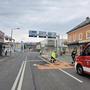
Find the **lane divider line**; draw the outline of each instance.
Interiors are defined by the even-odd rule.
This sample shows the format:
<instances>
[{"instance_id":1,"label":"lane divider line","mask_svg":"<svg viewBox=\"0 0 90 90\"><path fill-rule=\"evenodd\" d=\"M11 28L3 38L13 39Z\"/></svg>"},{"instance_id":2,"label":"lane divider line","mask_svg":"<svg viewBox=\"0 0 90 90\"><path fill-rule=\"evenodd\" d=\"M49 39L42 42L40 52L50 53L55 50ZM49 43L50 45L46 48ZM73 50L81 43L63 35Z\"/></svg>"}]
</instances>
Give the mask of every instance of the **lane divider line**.
<instances>
[{"instance_id":1,"label":"lane divider line","mask_svg":"<svg viewBox=\"0 0 90 90\"><path fill-rule=\"evenodd\" d=\"M77 78L64 70L63 70L59 68L58 70L62 71L62 72L71 77L77 81L81 83L83 83L83 81ZM49 64L52 64L50 65L55 66L53 64L43 58L39 56L41 59Z\"/></svg>"},{"instance_id":2,"label":"lane divider line","mask_svg":"<svg viewBox=\"0 0 90 90\"><path fill-rule=\"evenodd\" d=\"M34 73L32 69L31 68L31 64L30 65L30 69L29 67L31 74L32 78L33 90L36 90L36 86ZM33 66L36 66L34 63ZM28 62L30 63L32 62Z\"/></svg>"},{"instance_id":3,"label":"lane divider line","mask_svg":"<svg viewBox=\"0 0 90 90\"><path fill-rule=\"evenodd\" d=\"M17 89L17 90L21 90L24 77L25 69L26 68L27 56L26 57L24 61L24 65L23 68L19 82Z\"/></svg>"},{"instance_id":4,"label":"lane divider line","mask_svg":"<svg viewBox=\"0 0 90 90\"><path fill-rule=\"evenodd\" d=\"M20 79L17 90L21 90L24 77L25 70L26 66L26 61L24 61L24 66L22 72Z\"/></svg>"},{"instance_id":5,"label":"lane divider line","mask_svg":"<svg viewBox=\"0 0 90 90\"><path fill-rule=\"evenodd\" d=\"M15 90L20 77L24 64L24 61L23 61L18 74L15 81L14 82L13 86L12 86L11 90Z\"/></svg>"},{"instance_id":6,"label":"lane divider line","mask_svg":"<svg viewBox=\"0 0 90 90\"><path fill-rule=\"evenodd\" d=\"M21 90L23 79L25 70L27 58L27 55L25 59L22 63L20 69L17 76L11 89L11 90L18 90L15 88L17 87L21 89L17 89L20 90ZM16 84L20 83L19 84L19 85ZM19 79L20 79L20 80L19 81Z\"/></svg>"},{"instance_id":7,"label":"lane divider line","mask_svg":"<svg viewBox=\"0 0 90 90\"><path fill-rule=\"evenodd\" d=\"M67 72L61 69L58 69L61 71L74 79L81 83L83 83L83 81L79 79Z\"/></svg>"}]
</instances>

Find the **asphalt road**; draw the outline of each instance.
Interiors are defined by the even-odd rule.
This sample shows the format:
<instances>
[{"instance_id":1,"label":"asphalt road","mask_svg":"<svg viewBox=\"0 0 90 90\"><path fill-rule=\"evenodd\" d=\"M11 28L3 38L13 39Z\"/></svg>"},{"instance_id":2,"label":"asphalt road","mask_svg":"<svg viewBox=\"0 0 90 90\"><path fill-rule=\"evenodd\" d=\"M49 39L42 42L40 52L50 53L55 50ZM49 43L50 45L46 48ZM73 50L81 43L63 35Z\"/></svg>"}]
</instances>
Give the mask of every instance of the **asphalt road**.
<instances>
[{"instance_id":1,"label":"asphalt road","mask_svg":"<svg viewBox=\"0 0 90 90\"><path fill-rule=\"evenodd\" d=\"M77 75L74 69L75 68L67 69L41 69L37 68L37 65L43 65L47 64L47 61L41 58L40 57L38 53L34 52L29 52L27 53L16 53L14 54L10 57L6 57L2 59L0 57L0 90L90 90L90 75L82 76Z\"/></svg>"}]
</instances>

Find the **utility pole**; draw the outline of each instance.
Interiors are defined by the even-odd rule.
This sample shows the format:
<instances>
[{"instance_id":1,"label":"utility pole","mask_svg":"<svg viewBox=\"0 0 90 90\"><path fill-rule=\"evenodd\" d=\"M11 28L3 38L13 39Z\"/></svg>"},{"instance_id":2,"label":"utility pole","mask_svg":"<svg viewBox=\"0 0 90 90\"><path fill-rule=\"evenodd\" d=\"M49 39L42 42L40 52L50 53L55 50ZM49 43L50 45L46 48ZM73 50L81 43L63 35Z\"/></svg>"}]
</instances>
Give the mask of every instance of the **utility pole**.
<instances>
[{"instance_id":1,"label":"utility pole","mask_svg":"<svg viewBox=\"0 0 90 90\"><path fill-rule=\"evenodd\" d=\"M63 35L61 35L61 53L63 50Z\"/></svg>"},{"instance_id":2,"label":"utility pole","mask_svg":"<svg viewBox=\"0 0 90 90\"><path fill-rule=\"evenodd\" d=\"M15 29L11 29L11 39L10 50L10 56L12 52L13 40L13 30ZM14 28L17 29L21 29L19 28Z\"/></svg>"},{"instance_id":3,"label":"utility pole","mask_svg":"<svg viewBox=\"0 0 90 90\"><path fill-rule=\"evenodd\" d=\"M12 52L12 41L13 29L11 29L11 39L10 50L10 56Z\"/></svg>"},{"instance_id":4,"label":"utility pole","mask_svg":"<svg viewBox=\"0 0 90 90\"><path fill-rule=\"evenodd\" d=\"M56 42L56 50L58 55L59 53L59 47L60 41L59 43L60 39L60 37L61 36L57 35Z\"/></svg>"}]
</instances>

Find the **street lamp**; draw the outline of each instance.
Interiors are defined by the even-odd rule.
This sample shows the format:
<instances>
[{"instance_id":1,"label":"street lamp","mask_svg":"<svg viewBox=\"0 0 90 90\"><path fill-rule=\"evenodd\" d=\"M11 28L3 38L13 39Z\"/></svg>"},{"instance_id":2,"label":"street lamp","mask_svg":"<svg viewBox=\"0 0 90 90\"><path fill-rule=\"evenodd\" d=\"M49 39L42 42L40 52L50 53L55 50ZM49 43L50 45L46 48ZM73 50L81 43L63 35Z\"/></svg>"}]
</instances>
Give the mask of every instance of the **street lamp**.
<instances>
[{"instance_id":1,"label":"street lamp","mask_svg":"<svg viewBox=\"0 0 90 90\"><path fill-rule=\"evenodd\" d=\"M13 30L19 29L21 28L13 28L15 29L11 29L11 41L12 43L13 35Z\"/></svg>"},{"instance_id":2,"label":"street lamp","mask_svg":"<svg viewBox=\"0 0 90 90\"><path fill-rule=\"evenodd\" d=\"M56 49L58 55L59 53L59 47L60 41L60 37L61 36L57 35L56 40Z\"/></svg>"},{"instance_id":3,"label":"street lamp","mask_svg":"<svg viewBox=\"0 0 90 90\"><path fill-rule=\"evenodd\" d=\"M12 50L12 46L13 34L13 30L19 29L21 28L13 28L15 29L11 29L11 44L10 51L10 56L12 51L11 50Z\"/></svg>"}]
</instances>

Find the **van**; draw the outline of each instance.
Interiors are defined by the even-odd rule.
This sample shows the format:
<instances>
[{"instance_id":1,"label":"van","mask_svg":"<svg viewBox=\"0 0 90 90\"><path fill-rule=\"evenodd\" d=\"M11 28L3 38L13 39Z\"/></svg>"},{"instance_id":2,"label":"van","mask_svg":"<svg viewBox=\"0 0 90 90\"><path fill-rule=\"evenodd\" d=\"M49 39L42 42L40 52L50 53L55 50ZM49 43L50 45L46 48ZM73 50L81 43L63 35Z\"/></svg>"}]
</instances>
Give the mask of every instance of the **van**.
<instances>
[{"instance_id":1,"label":"van","mask_svg":"<svg viewBox=\"0 0 90 90\"><path fill-rule=\"evenodd\" d=\"M80 54L80 55L76 57L75 64L75 68L78 74L81 75L85 74L86 73L90 75L90 43L88 44L87 44Z\"/></svg>"}]
</instances>

